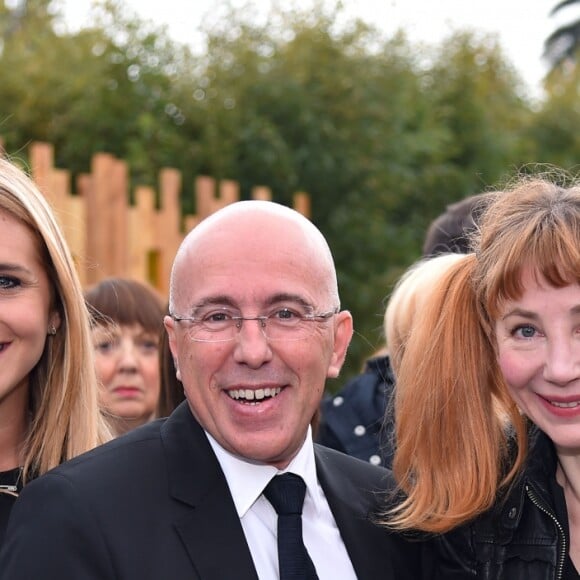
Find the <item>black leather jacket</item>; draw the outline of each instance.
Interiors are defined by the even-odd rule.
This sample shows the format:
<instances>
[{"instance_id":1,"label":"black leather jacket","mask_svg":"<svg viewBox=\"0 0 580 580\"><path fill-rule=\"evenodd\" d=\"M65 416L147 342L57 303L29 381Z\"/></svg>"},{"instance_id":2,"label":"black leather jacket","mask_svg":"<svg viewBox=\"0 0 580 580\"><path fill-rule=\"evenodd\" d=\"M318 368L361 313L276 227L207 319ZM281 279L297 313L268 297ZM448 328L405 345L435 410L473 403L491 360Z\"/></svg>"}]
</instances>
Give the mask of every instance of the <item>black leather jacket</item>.
<instances>
[{"instance_id":1,"label":"black leather jacket","mask_svg":"<svg viewBox=\"0 0 580 580\"><path fill-rule=\"evenodd\" d=\"M557 458L553 445L546 435L535 429L531 433L529 459L522 475L502 500L488 512L479 517L472 523L457 529L436 539L437 553L436 575L437 579L454 580L473 578L488 580L561 580L568 547L566 516L558 519L552 489L554 489Z\"/></svg>"}]
</instances>

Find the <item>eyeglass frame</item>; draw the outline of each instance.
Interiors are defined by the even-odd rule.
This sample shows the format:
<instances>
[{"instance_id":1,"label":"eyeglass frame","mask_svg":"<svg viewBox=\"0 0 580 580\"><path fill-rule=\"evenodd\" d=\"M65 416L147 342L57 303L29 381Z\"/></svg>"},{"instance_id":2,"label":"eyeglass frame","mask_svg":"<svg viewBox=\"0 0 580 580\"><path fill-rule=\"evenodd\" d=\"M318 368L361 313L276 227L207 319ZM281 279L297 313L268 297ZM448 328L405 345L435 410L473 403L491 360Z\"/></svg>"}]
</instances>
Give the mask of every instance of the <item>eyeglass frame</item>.
<instances>
[{"instance_id":1,"label":"eyeglass frame","mask_svg":"<svg viewBox=\"0 0 580 580\"><path fill-rule=\"evenodd\" d=\"M276 341L284 339L271 339L263 329L266 329L267 321L274 317L275 312L269 315L262 315L249 317L241 316L231 316L230 319L234 326L238 331L238 333L229 338L218 340L200 340L190 336L190 340L194 342L210 343L229 342L235 340L241 329L244 321L250 321L255 320L260 323L260 327L265 338ZM305 321L310 322L324 322L340 312L340 307L335 307L334 309L317 314L300 314L300 319L298 323ZM203 324L203 320L199 318L182 316L169 312L168 316L177 322L187 322ZM221 308L221 310L227 311L229 308ZM284 340L301 340L288 338ZM219 331L210 331L218 334Z\"/></svg>"}]
</instances>

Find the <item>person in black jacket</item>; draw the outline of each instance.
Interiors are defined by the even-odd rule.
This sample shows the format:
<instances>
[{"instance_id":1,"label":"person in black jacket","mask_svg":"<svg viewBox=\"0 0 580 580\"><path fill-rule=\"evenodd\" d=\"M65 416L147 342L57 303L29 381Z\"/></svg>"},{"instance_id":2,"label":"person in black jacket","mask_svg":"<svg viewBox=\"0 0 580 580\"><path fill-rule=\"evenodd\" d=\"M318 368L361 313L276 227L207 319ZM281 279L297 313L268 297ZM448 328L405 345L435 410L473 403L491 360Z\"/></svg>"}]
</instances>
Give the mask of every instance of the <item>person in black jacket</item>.
<instances>
[{"instance_id":1,"label":"person in black jacket","mask_svg":"<svg viewBox=\"0 0 580 580\"><path fill-rule=\"evenodd\" d=\"M316 431L316 439L318 443L377 465L391 466L394 449L391 442L392 432L392 423L388 426L384 426L384 416L394 385L394 378L388 354L378 354L366 361L364 371L346 383L336 395L325 397L321 404L319 425Z\"/></svg>"},{"instance_id":2,"label":"person in black jacket","mask_svg":"<svg viewBox=\"0 0 580 580\"><path fill-rule=\"evenodd\" d=\"M375 353L366 362L362 373L352 378L335 394L326 396L321 403L319 423L316 433L316 442L377 465L391 467L394 452L393 421L390 404L395 384L395 379L389 354L390 346ZM480 193L448 205L443 213L432 222L425 236L423 247L423 258L449 254L464 254L469 252L469 236L474 229L488 194ZM424 288L414 286L416 281L409 281L401 288L394 289L389 301L391 319L396 320L395 302L399 301L402 293L410 291L414 294L428 289L433 280L426 279ZM386 344L399 341L392 330L390 339L385 327ZM406 327L408 312L399 317L399 323ZM400 294L397 300L392 300L396 291Z\"/></svg>"},{"instance_id":3,"label":"person in black jacket","mask_svg":"<svg viewBox=\"0 0 580 580\"><path fill-rule=\"evenodd\" d=\"M393 467L398 484L405 500L387 513L383 522L391 529L421 531L435 535L438 550L434 569L440 579L533 580L578 578L580 566L580 284L580 186L561 187L545 176L523 178L504 193L494 194L481 217L474 239L474 252L455 265L438 281L422 311L422 322L409 334L397 374L395 409L397 445Z\"/></svg>"}]
</instances>

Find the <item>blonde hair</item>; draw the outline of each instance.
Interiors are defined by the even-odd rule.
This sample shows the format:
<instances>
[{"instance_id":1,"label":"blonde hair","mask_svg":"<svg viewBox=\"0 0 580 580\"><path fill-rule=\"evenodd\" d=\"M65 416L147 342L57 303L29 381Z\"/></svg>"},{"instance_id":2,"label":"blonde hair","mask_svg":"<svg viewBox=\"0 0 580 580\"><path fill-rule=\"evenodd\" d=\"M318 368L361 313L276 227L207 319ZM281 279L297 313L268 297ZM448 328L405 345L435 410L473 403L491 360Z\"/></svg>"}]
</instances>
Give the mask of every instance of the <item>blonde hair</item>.
<instances>
[{"instance_id":1,"label":"blonde hair","mask_svg":"<svg viewBox=\"0 0 580 580\"><path fill-rule=\"evenodd\" d=\"M21 170L5 159L0 159L0 208L25 225L34 237L50 282L54 307L60 314L61 324L56 334L48 337L40 359L29 375L30 405L31 420L23 451L23 480L40 475L55 466L108 440L110 434L98 407L98 392L88 314L81 286L73 260L62 233L49 205L30 178Z\"/></svg>"},{"instance_id":2,"label":"blonde hair","mask_svg":"<svg viewBox=\"0 0 580 580\"><path fill-rule=\"evenodd\" d=\"M561 188L546 177L527 177L502 193L493 194L474 235L474 254L450 268L434 286L422 310L421 325L415 325L407 340L397 377L396 407L397 445L393 468L405 500L387 513L385 524L396 529L416 529L432 532L444 532L468 521L491 506L500 492L512 483L521 470L527 454L526 421L511 398L497 361L494 324L505 301L519 298L523 293L522 272L528 268L554 286L559 287L580 282L580 187Z\"/></svg>"},{"instance_id":3,"label":"blonde hair","mask_svg":"<svg viewBox=\"0 0 580 580\"><path fill-rule=\"evenodd\" d=\"M384 316L384 329L387 347L393 371L396 373L405 349L406 341L415 320L420 316L418 312L428 297L435 282L454 264L466 258L466 254L452 253L439 255L435 257L422 259L411 266L398 280L390 296Z\"/></svg>"}]
</instances>

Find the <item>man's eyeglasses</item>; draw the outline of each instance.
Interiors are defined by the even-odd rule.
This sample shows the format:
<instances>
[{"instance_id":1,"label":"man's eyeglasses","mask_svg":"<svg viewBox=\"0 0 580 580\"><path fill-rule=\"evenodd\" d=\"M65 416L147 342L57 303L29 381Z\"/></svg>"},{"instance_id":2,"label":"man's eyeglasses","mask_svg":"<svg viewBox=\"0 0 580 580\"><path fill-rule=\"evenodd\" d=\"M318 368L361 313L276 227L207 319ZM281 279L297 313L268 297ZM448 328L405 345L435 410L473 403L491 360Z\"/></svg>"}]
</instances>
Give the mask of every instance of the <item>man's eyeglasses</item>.
<instances>
[{"instance_id":1,"label":"man's eyeglasses","mask_svg":"<svg viewBox=\"0 0 580 580\"><path fill-rule=\"evenodd\" d=\"M240 312L227 308L216 308L199 311L196 316L188 317L171 314L169 315L177 322L184 322L190 324L188 335L191 340L197 342L227 342L235 339L239 332L244 321L257 321L265 337L271 341L286 341L301 340L311 336L316 328L316 323L323 323L338 313L338 309L317 314L311 313L304 313L294 309L283 307L274 310L266 315L250 317L241 316Z\"/></svg>"}]
</instances>

